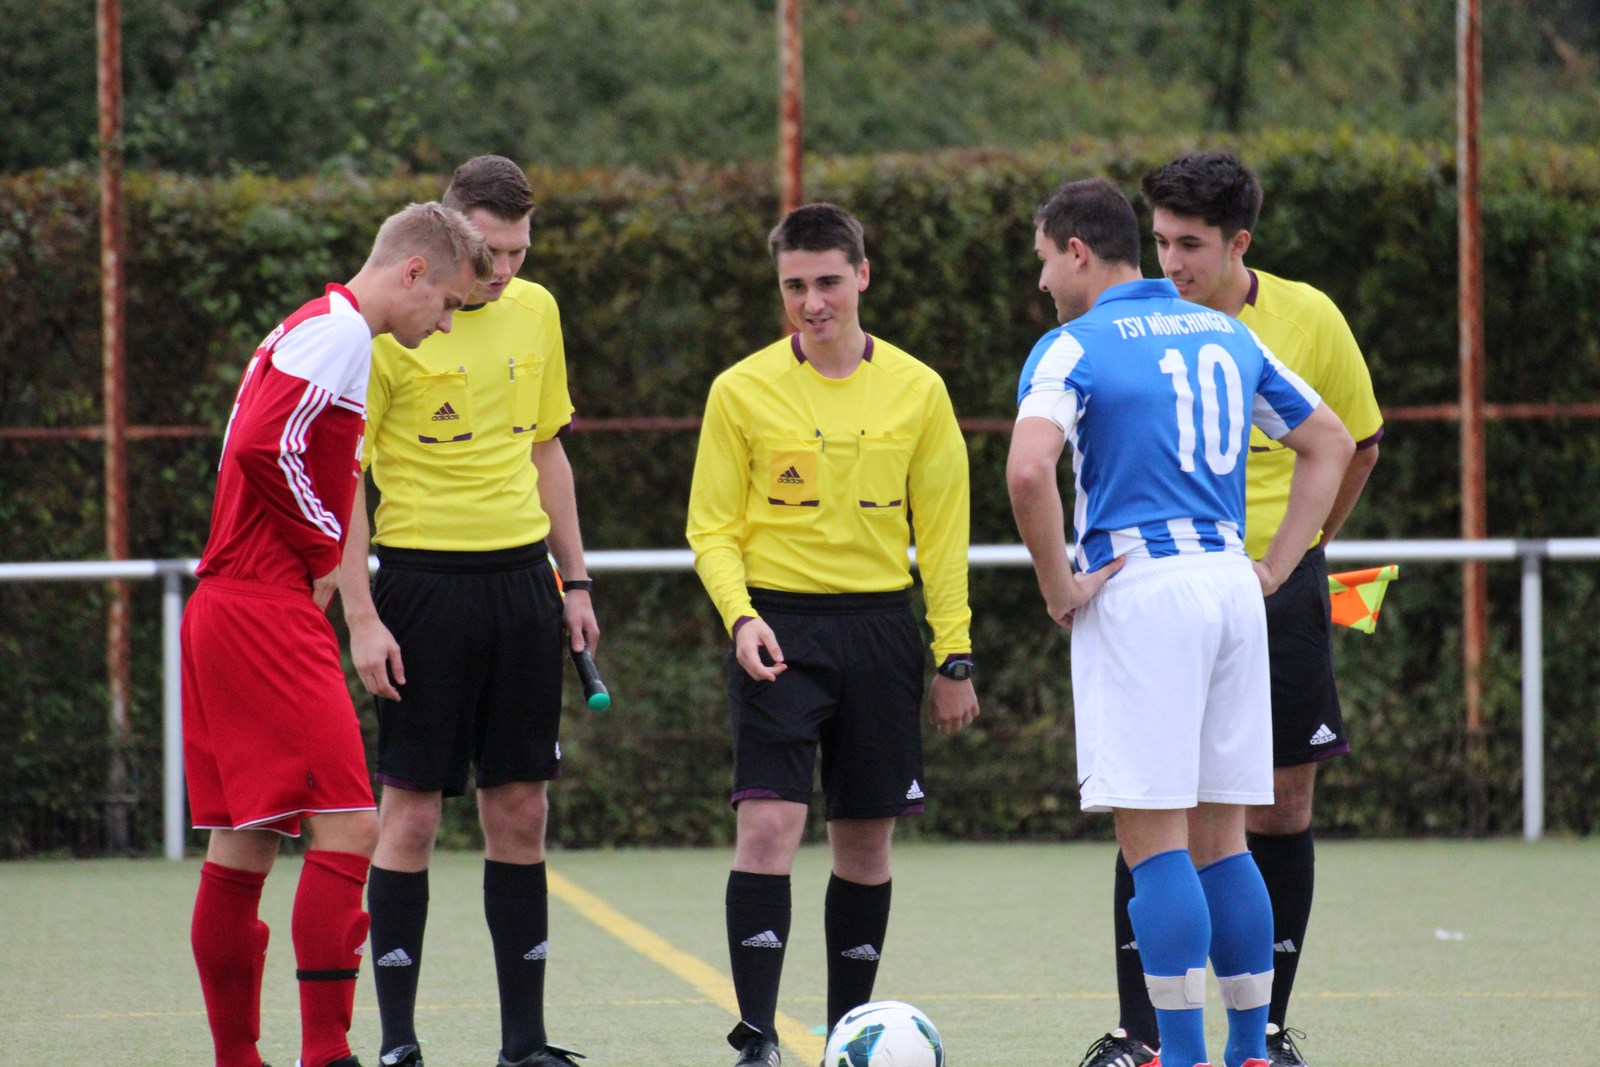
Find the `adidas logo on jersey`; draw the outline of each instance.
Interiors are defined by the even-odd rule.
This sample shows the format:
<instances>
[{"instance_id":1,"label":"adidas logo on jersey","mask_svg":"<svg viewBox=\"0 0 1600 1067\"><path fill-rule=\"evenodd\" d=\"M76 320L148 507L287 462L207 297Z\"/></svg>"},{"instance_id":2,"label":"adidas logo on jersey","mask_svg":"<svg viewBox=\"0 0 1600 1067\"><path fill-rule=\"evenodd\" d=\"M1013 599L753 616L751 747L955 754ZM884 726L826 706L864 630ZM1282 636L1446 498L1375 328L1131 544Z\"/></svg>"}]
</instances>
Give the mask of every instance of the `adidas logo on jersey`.
<instances>
[{"instance_id":1,"label":"adidas logo on jersey","mask_svg":"<svg viewBox=\"0 0 1600 1067\"><path fill-rule=\"evenodd\" d=\"M778 476L777 481L781 484L804 485L804 480L794 466L790 466L785 472Z\"/></svg>"},{"instance_id":2,"label":"adidas logo on jersey","mask_svg":"<svg viewBox=\"0 0 1600 1067\"><path fill-rule=\"evenodd\" d=\"M1274 943L1273 948L1275 953L1290 954L1296 954L1298 951L1297 947L1292 940L1287 939Z\"/></svg>"},{"instance_id":3,"label":"adidas logo on jersey","mask_svg":"<svg viewBox=\"0 0 1600 1067\"><path fill-rule=\"evenodd\" d=\"M458 420L459 416L450 403L446 401L431 417L432 421L445 421Z\"/></svg>"},{"instance_id":4,"label":"adidas logo on jersey","mask_svg":"<svg viewBox=\"0 0 1600 1067\"><path fill-rule=\"evenodd\" d=\"M783 941L778 938L774 931L768 930L741 941L741 944L746 947L780 949L784 947Z\"/></svg>"},{"instance_id":5,"label":"adidas logo on jersey","mask_svg":"<svg viewBox=\"0 0 1600 1067\"><path fill-rule=\"evenodd\" d=\"M414 961L403 948L396 948L378 958L376 962L377 966L388 967L409 967L413 965Z\"/></svg>"},{"instance_id":6,"label":"adidas logo on jersey","mask_svg":"<svg viewBox=\"0 0 1600 1067\"><path fill-rule=\"evenodd\" d=\"M1337 738L1333 731L1325 724L1321 724L1308 742L1312 745L1323 745L1334 742Z\"/></svg>"},{"instance_id":7,"label":"adidas logo on jersey","mask_svg":"<svg viewBox=\"0 0 1600 1067\"><path fill-rule=\"evenodd\" d=\"M925 795L917 780L914 779L905 795L907 800L915 800L924 799Z\"/></svg>"},{"instance_id":8,"label":"adidas logo on jersey","mask_svg":"<svg viewBox=\"0 0 1600 1067\"><path fill-rule=\"evenodd\" d=\"M523 956L523 959L533 961L546 960L548 957L548 941L542 941Z\"/></svg>"},{"instance_id":9,"label":"adidas logo on jersey","mask_svg":"<svg viewBox=\"0 0 1600 1067\"><path fill-rule=\"evenodd\" d=\"M873 945L863 944L856 947L842 951L840 955L844 958L863 961L880 961L880 954Z\"/></svg>"}]
</instances>

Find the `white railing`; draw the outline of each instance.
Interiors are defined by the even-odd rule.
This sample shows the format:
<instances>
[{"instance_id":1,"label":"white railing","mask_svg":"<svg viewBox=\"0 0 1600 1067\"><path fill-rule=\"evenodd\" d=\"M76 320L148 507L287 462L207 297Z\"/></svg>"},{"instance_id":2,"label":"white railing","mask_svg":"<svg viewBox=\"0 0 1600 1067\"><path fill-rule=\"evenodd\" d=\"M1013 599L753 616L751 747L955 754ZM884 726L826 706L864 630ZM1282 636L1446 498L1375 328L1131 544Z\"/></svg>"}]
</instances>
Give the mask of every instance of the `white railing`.
<instances>
[{"instance_id":1,"label":"white railing","mask_svg":"<svg viewBox=\"0 0 1600 1067\"><path fill-rule=\"evenodd\" d=\"M1542 621L1542 562L1600 559L1600 537L1535 540L1334 541L1326 550L1330 562L1520 562L1522 574L1522 630L1523 838L1537 840L1544 832L1544 738ZM163 582L163 817L165 855L172 859L182 858L184 841L184 786L182 760L180 626L184 602L183 581L193 576L197 559L109 562L0 563L0 582L36 582L158 579ZM690 550L587 551L586 562L590 571L681 571L693 568ZM972 567L1021 567L1031 565L1026 549L1020 545L976 545L969 552Z\"/></svg>"}]
</instances>

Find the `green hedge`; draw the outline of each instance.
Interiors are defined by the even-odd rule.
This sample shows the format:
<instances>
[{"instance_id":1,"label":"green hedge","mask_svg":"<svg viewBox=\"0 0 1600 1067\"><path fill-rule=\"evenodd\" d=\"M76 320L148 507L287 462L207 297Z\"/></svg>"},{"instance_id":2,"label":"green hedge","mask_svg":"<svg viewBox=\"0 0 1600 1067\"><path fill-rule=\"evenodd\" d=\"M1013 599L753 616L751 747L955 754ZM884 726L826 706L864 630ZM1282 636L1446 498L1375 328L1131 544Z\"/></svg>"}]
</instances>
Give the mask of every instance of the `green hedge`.
<instances>
[{"instance_id":1,"label":"green hedge","mask_svg":"<svg viewBox=\"0 0 1600 1067\"><path fill-rule=\"evenodd\" d=\"M585 416L697 416L714 373L777 335L780 313L763 239L777 209L769 167L658 175L533 172L541 205L525 275L547 283L561 303L580 432ZM807 192L848 205L866 222L874 279L862 311L866 327L919 355L946 376L960 417L1009 419L1020 361L1052 320L1031 253L1031 209L1063 178L1106 174L1132 191L1143 170L1197 145L1171 141L1050 144L1017 154L975 152L814 162ZM406 201L436 196L440 179L195 180L135 173L128 179L130 420L221 427L245 357L270 326L324 283L354 273L378 220ZM1459 567L1415 564L1391 594L1378 636L1341 635L1342 684L1357 752L1325 768L1318 825L1344 833L1501 833L1520 827L1519 624L1515 568L1493 566L1481 754L1462 733ZM1453 402L1457 395L1455 187L1448 150L1381 139L1272 136L1237 143L1269 191L1251 263L1323 287L1341 305L1365 348L1384 407ZM726 840L727 743L720 671L723 636L693 575L603 575L596 597L606 635L600 656L618 700L606 715L573 712L552 832L566 844L708 842ZM1484 153L1487 396L1495 402L1592 401L1600 394L1600 307L1588 291L1600 268L1600 152L1495 144ZM973 586L982 726L950 739L930 737L930 810L914 833L993 838L1105 834L1108 824L1076 812L1065 642L1045 624L1030 575L1022 570L977 570ZM104 762L103 597L97 586L0 586L0 853L74 844L29 830L46 810L67 824L104 798L96 778ZM0 179L0 425L82 425L99 417L98 291L93 175L72 169ZM1547 564L1546 649L1549 827L1589 834L1600 820L1600 657L1585 611L1596 585L1593 564ZM1600 525L1600 423L1577 420L1491 423L1486 430L1491 537L1593 536ZM569 439L588 545L605 549L679 547L694 445L692 433L579 434ZM103 555L99 444L0 441L0 524L6 560L80 559ZM1379 465L1347 536L1386 539L1458 536L1459 478L1454 423L1392 423ZM204 544L216 436L130 445L131 537L135 557L193 557ZM1003 481L1005 434L971 433L974 542L1015 542ZM159 611L151 588L137 597L135 744L159 736ZM455 813L450 833L472 838L469 812Z\"/></svg>"}]
</instances>

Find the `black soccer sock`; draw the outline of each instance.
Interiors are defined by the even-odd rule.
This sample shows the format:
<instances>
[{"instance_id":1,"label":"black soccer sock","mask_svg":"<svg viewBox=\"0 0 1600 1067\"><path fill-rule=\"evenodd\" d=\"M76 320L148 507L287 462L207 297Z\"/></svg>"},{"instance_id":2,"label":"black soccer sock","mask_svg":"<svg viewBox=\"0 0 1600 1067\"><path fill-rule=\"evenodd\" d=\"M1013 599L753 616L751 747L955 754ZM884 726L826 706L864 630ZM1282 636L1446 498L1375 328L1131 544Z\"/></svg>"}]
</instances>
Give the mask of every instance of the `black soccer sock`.
<instances>
[{"instance_id":1,"label":"black soccer sock","mask_svg":"<svg viewBox=\"0 0 1600 1067\"><path fill-rule=\"evenodd\" d=\"M427 869L416 872L401 872L375 867L370 868L367 890L368 910L371 918L370 935L374 985L381 1019L381 1052L387 1052L406 1044L418 1045L414 1015L429 900L429 877Z\"/></svg>"},{"instance_id":2,"label":"black soccer sock","mask_svg":"<svg viewBox=\"0 0 1600 1067\"><path fill-rule=\"evenodd\" d=\"M770 1040L777 1040L775 1020L784 954L791 923L791 888L789 875L765 875L733 870L729 875L725 897L727 933L732 977L742 1020L759 1029Z\"/></svg>"},{"instance_id":3,"label":"black soccer sock","mask_svg":"<svg viewBox=\"0 0 1600 1067\"><path fill-rule=\"evenodd\" d=\"M1131 1037L1155 1049L1160 1044L1157 1020L1145 983L1145 971L1138 947L1138 942L1129 913L1129 905L1135 894L1134 877L1119 849L1115 866L1114 905L1115 961L1119 1003L1119 1026Z\"/></svg>"},{"instance_id":4,"label":"black soccer sock","mask_svg":"<svg viewBox=\"0 0 1600 1067\"><path fill-rule=\"evenodd\" d=\"M891 882L874 885L859 884L831 874L825 897L825 935L828 964L827 1024L829 1032L850 1009L870 1001L888 924L891 895Z\"/></svg>"},{"instance_id":5,"label":"black soccer sock","mask_svg":"<svg viewBox=\"0 0 1600 1067\"><path fill-rule=\"evenodd\" d=\"M485 914L494 952L500 1002L502 1055L513 1062L526 1058L546 1045L543 997L548 944L548 895L545 863L515 864L485 860L483 885Z\"/></svg>"},{"instance_id":6,"label":"black soccer sock","mask_svg":"<svg viewBox=\"0 0 1600 1067\"><path fill-rule=\"evenodd\" d=\"M1313 900L1315 856L1313 831L1309 829L1289 835L1247 834L1247 843L1267 886L1272 905L1274 922L1274 976L1268 1021L1283 1028L1302 950Z\"/></svg>"}]
</instances>

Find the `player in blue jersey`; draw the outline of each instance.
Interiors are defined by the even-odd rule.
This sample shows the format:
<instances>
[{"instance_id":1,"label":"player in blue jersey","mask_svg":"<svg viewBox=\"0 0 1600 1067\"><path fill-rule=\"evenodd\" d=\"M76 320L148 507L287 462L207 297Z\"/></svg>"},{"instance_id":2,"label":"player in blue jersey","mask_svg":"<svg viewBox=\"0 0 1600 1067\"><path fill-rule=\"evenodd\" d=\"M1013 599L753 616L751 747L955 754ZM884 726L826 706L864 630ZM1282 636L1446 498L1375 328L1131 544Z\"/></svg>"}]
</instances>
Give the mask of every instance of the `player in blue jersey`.
<instances>
[{"instance_id":1,"label":"player in blue jersey","mask_svg":"<svg viewBox=\"0 0 1600 1067\"><path fill-rule=\"evenodd\" d=\"M1070 627L1080 802L1085 811L1110 811L1136 886L1130 910L1158 1023L1164 1067L1191 1067L1206 1062L1203 1017L1206 961L1211 959L1230 1021L1225 1067L1266 1067L1265 1031L1272 976L1272 919L1266 889L1245 844L1245 806L1272 802L1270 699L1264 599L1291 573L1330 509L1354 445L1339 420L1236 319L1181 299L1171 281L1142 279L1137 218L1124 195L1110 182L1097 179L1064 184L1036 213L1035 249L1042 263L1040 287L1052 296L1061 326L1038 341L1024 368L1007 475L1014 511L1052 621ZM1253 563L1244 550L1244 466L1252 423L1298 455L1287 514L1263 559ZM1075 480L1076 575L1068 560L1056 468L1070 442Z\"/></svg>"}]
</instances>

